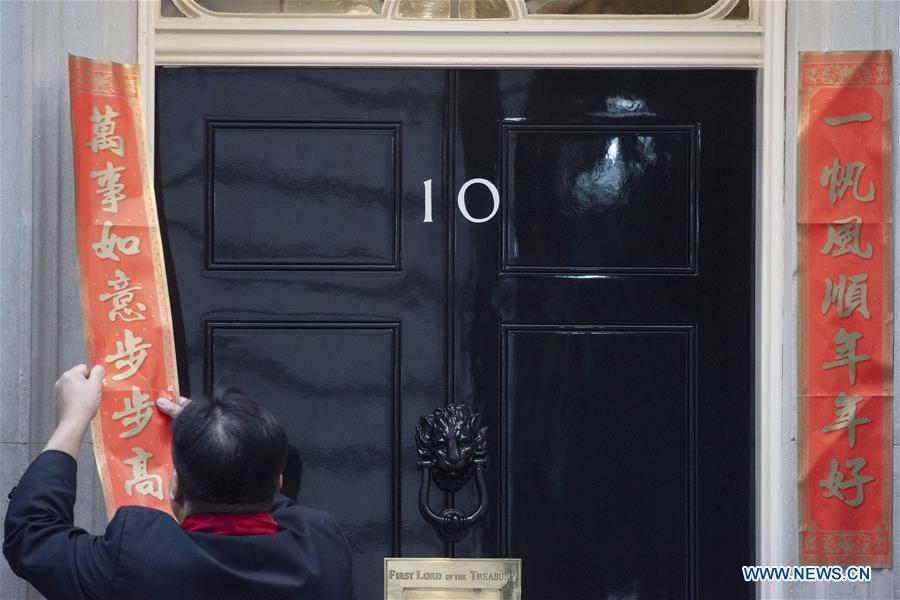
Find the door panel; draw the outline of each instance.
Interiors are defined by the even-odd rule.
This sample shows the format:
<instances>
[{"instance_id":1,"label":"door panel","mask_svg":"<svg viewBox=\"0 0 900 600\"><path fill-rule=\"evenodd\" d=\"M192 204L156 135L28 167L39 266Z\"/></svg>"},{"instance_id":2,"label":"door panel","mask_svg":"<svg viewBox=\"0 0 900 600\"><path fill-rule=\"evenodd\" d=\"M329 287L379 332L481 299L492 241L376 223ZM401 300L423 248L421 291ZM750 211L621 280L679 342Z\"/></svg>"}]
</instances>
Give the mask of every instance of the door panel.
<instances>
[{"instance_id":1,"label":"door panel","mask_svg":"<svg viewBox=\"0 0 900 600\"><path fill-rule=\"evenodd\" d=\"M354 550L354 581L359 598L380 597L383 556L507 556L523 558L525 598L600 598L749 597L753 591L739 575L753 557L753 382L754 72L747 71L318 69L304 68L160 68L157 72L157 172L183 392L208 394L216 381L238 384L273 411L305 458L301 502L326 509L340 521ZM419 416L448 401L466 403L484 415L488 430L490 512L465 540L445 546L423 522L416 503L419 483L413 434ZM499 209L493 219L474 224L457 209L457 191L472 178L484 178L499 188ZM490 216L495 202L486 186L472 183L463 201L474 219ZM423 182L431 179L434 223L424 222ZM454 501L467 510L475 496L465 488Z\"/></svg>"},{"instance_id":2,"label":"door panel","mask_svg":"<svg viewBox=\"0 0 900 600\"><path fill-rule=\"evenodd\" d=\"M485 525L456 551L523 558L523 589L530 598L554 597L562 587L567 598L627 597L656 598L749 596L753 589L740 578L740 566L753 560L753 177L755 79L751 71L527 70L459 70L452 77L456 112L453 190L475 176L499 183L503 208L494 220L478 225L457 214L453 232L454 396L483 412L492 435L489 451L496 469L488 482L494 502ZM472 215L489 214L492 200L485 187L471 188L466 198Z\"/></svg>"},{"instance_id":3,"label":"door panel","mask_svg":"<svg viewBox=\"0 0 900 600\"><path fill-rule=\"evenodd\" d=\"M501 188L506 192L502 223L504 238L503 272L537 272L560 273L599 272L691 272L694 267L694 207L691 188L694 180L693 161L696 133L695 127L667 128L622 125L536 126L503 123L500 128L503 159Z\"/></svg>"},{"instance_id":4,"label":"door panel","mask_svg":"<svg viewBox=\"0 0 900 600\"><path fill-rule=\"evenodd\" d=\"M253 390L256 398L263 398L299 451L303 462L302 501L310 506L323 507L340 523L355 552L355 576L359 582L378 581L382 574L381 562L370 557L390 556L399 545L399 501L393 475L399 472L395 423L399 410L399 391L396 384L399 379L399 324L295 323L209 323L208 364L212 371L210 379L239 376L242 388Z\"/></svg>"},{"instance_id":5,"label":"door panel","mask_svg":"<svg viewBox=\"0 0 900 600\"><path fill-rule=\"evenodd\" d=\"M512 551L554 567L529 569L528 590L550 590L564 583L568 598L594 598L604 589L613 597L684 597L688 590L689 516L692 447L694 328L639 327L504 326L501 335L504 382L501 410L505 416L504 485L506 544ZM654 376L634 378L634 368L653 356ZM650 446L658 451L651 465L641 459Z\"/></svg>"},{"instance_id":6,"label":"door panel","mask_svg":"<svg viewBox=\"0 0 900 600\"><path fill-rule=\"evenodd\" d=\"M327 510L339 520L353 549L355 588L361 599L381 593L383 558L390 555L436 556L444 547L418 515L416 453L412 433L420 415L445 402L445 237L421 226L421 182L433 177L440 182L442 169L446 73L441 71L196 68L161 68L157 70L158 186L176 319L183 394L208 394L216 381L238 385L276 414L304 461L300 502ZM434 199L436 215L444 211L440 193Z\"/></svg>"},{"instance_id":7,"label":"door panel","mask_svg":"<svg viewBox=\"0 0 900 600\"><path fill-rule=\"evenodd\" d=\"M210 191L209 234L210 268L249 267L289 269L398 269L400 264L400 216L398 144L400 131L397 125L281 123L240 123L212 120L208 125L210 178L212 187ZM348 236L347 225L358 221L367 226L355 228L353 237Z\"/></svg>"}]
</instances>

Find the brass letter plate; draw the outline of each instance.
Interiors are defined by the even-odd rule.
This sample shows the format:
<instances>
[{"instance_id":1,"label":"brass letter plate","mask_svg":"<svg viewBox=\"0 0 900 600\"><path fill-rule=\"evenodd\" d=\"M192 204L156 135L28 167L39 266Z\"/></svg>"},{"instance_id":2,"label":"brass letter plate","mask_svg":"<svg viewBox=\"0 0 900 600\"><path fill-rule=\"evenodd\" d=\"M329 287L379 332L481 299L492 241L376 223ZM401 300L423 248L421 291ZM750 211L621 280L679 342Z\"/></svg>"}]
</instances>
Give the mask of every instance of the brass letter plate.
<instances>
[{"instance_id":1,"label":"brass letter plate","mask_svg":"<svg viewBox=\"0 0 900 600\"><path fill-rule=\"evenodd\" d=\"M384 580L385 600L521 600L521 559L463 558L384 558Z\"/></svg>"}]
</instances>

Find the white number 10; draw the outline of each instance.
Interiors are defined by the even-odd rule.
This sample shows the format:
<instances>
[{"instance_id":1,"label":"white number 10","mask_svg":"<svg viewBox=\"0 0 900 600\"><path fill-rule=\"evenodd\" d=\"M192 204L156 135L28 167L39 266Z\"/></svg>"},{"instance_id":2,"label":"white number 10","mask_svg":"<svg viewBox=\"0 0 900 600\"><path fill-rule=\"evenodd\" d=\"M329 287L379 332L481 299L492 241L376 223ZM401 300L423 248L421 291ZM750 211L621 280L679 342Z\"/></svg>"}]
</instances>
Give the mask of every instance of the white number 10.
<instances>
[{"instance_id":1,"label":"white number 10","mask_svg":"<svg viewBox=\"0 0 900 600\"><path fill-rule=\"evenodd\" d=\"M499 192L496 186L488 180L481 178L474 178L465 182L458 192L457 201L459 211L467 220L473 223L483 223L489 221L495 216L499 209L500 203ZM493 207L491 212L488 216L481 218L476 218L472 217L467 208L465 195L468 188L474 184L480 184L485 186L490 192L492 197ZM425 211L423 222L429 223L433 223L432 206L432 180L430 179L423 182L425 190Z\"/></svg>"}]
</instances>

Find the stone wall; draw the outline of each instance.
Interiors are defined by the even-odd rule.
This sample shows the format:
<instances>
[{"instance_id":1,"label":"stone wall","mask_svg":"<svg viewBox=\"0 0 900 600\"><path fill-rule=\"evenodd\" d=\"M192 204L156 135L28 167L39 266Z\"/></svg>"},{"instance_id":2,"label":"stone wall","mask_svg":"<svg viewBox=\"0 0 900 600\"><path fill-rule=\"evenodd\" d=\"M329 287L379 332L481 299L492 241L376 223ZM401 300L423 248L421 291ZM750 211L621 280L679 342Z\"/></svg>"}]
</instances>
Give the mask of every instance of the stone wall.
<instances>
[{"instance_id":1,"label":"stone wall","mask_svg":"<svg viewBox=\"0 0 900 600\"><path fill-rule=\"evenodd\" d=\"M86 360L80 305L74 239L74 208L67 70L67 53L134 63L137 59L137 4L135 0L28 1L0 0L0 190L0 505L5 515L8 491L51 435L56 416L53 382L62 369ZM76 523L93 532L102 532L107 521L90 444L84 443L80 460ZM5 600L40 596L12 574L5 560L0 561L0 598Z\"/></svg>"},{"instance_id":2,"label":"stone wall","mask_svg":"<svg viewBox=\"0 0 900 600\"><path fill-rule=\"evenodd\" d=\"M797 168L797 130L799 99L798 59L800 51L821 51L889 49L894 53L893 126L894 240L900 239L900 230L897 225L900 172L900 142L896 121L900 116L900 90L897 86L899 69L897 62L900 51L900 2L893 0L789 0L787 4L786 74L785 257L786 295L784 316L784 382L782 431L784 464L783 473L784 542L785 560L795 565L799 556L798 537L797 410L797 348L796 343L797 269L796 244ZM871 583L784 584L783 597L850 600L900 597L900 536L897 531L900 520L900 457L898 453L900 410L895 397L894 410L894 490L893 569L874 570ZM900 380L897 368L900 358L896 351L898 335L895 318L895 388ZM894 311L900 310L900 296L895 283Z\"/></svg>"}]
</instances>

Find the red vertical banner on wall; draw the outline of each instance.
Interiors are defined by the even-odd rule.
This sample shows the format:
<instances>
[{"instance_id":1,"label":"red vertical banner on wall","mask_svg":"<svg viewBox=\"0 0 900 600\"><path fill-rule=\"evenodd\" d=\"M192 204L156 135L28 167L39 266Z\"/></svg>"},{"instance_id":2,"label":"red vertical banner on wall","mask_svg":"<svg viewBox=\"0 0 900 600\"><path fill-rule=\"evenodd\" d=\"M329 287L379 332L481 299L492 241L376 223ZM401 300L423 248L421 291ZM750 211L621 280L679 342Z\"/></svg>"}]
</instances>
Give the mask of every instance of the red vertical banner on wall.
<instances>
[{"instance_id":1,"label":"red vertical banner on wall","mask_svg":"<svg viewBox=\"0 0 900 600\"><path fill-rule=\"evenodd\" d=\"M891 566L892 464L892 334L891 173L891 54L887 52L853 52L849 53L802 53L800 63L801 78L798 175L799 305L799 412L800 560L807 564Z\"/></svg>"},{"instance_id":2,"label":"red vertical banner on wall","mask_svg":"<svg viewBox=\"0 0 900 600\"><path fill-rule=\"evenodd\" d=\"M177 398L177 379L169 300L155 198L150 180L137 70L135 66L102 62L71 56L69 62L71 115L74 152L77 240L82 302L90 365L101 364L106 368L100 411L92 424L93 445L108 513L112 515L118 506L136 504L168 511L168 483L171 467L170 422L154 408L157 397Z\"/></svg>"}]
</instances>

